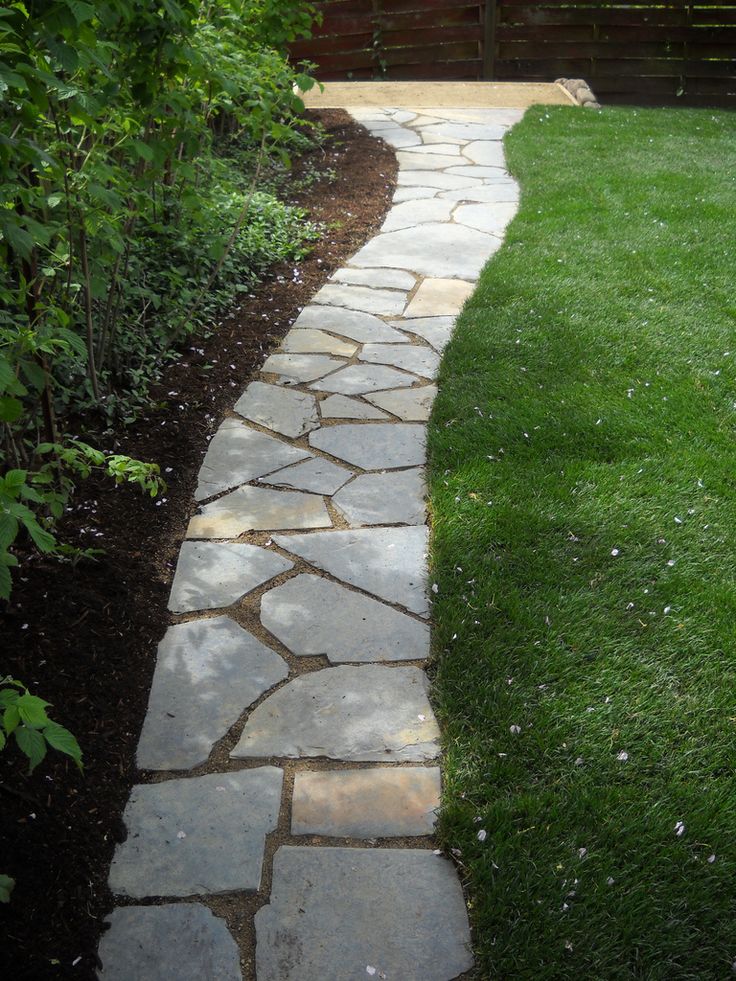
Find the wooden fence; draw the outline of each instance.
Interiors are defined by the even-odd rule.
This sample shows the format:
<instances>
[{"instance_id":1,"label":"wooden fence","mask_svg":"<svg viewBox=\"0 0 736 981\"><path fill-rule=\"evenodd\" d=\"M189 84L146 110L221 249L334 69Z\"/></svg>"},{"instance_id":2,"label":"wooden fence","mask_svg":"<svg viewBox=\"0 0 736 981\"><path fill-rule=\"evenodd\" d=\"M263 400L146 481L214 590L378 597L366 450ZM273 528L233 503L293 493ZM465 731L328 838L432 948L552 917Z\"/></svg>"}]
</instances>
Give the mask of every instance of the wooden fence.
<instances>
[{"instance_id":1,"label":"wooden fence","mask_svg":"<svg viewBox=\"0 0 736 981\"><path fill-rule=\"evenodd\" d=\"M686 0L487 0L325 0L317 4L324 20L311 39L293 44L292 58L316 62L318 79L474 80L549 81L561 76L585 78L603 102L631 102L641 104L724 105L736 108L736 0L693 2Z\"/></svg>"}]
</instances>

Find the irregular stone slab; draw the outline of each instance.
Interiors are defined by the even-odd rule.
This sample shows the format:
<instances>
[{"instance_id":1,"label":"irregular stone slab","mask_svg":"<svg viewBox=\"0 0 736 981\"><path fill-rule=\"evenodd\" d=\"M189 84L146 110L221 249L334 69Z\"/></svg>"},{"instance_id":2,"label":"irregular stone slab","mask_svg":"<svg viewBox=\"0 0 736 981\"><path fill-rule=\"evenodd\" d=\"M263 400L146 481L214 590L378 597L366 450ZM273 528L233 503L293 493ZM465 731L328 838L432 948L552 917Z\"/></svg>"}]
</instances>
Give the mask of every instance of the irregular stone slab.
<instances>
[{"instance_id":1,"label":"irregular stone slab","mask_svg":"<svg viewBox=\"0 0 736 981\"><path fill-rule=\"evenodd\" d=\"M99 974L100 981L151 981L202 981L205 977L224 981L241 981L240 956L238 948L223 919L217 917L204 905L197 903L178 903L158 906L128 906L115 909L107 918L110 928L101 938L98 953L103 966Z\"/></svg>"},{"instance_id":2,"label":"irregular stone slab","mask_svg":"<svg viewBox=\"0 0 736 981\"><path fill-rule=\"evenodd\" d=\"M395 325L420 336L439 352L443 351L450 339L456 318L452 316L421 318L395 322Z\"/></svg>"},{"instance_id":3,"label":"irregular stone slab","mask_svg":"<svg viewBox=\"0 0 736 981\"><path fill-rule=\"evenodd\" d=\"M486 124L480 124L469 122L454 122L448 121L423 129L423 137L428 135L465 141L501 141L507 130L506 126L494 126Z\"/></svg>"},{"instance_id":4,"label":"irregular stone slab","mask_svg":"<svg viewBox=\"0 0 736 981\"><path fill-rule=\"evenodd\" d=\"M352 770L299 772L296 776L293 795L291 831L292 835L315 835L355 838L432 835L440 802L441 784L439 768L401 767Z\"/></svg>"},{"instance_id":5,"label":"irregular stone slab","mask_svg":"<svg viewBox=\"0 0 736 981\"><path fill-rule=\"evenodd\" d=\"M189 542L185 541L181 548L167 609L177 613L181 613L227 607L246 594L264 583L291 568L292 564L276 553L248 544L233 543Z\"/></svg>"},{"instance_id":6,"label":"irregular stone slab","mask_svg":"<svg viewBox=\"0 0 736 981\"><path fill-rule=\"evenodd\" d=\"M353 472L322 458L317 457L285 469L263 479L266 483L322 495L332 495L344 484L354 476Z\"/></svg>"},{"instance_id":7,"label":"irregular stone slab","mask_svg":"<svg viewBox=\"0 0 736 981\"><path fill-rule=\"evenodd\" d=\"M357 351L357 345L333 336L320 330L301 329L290 331L283 340L281 346L283 351L290 353L324 353L349 358Z\"/></svg>"},{"instance_id":8,"label":"irregular stone slab","mask_svg":"<svg viewBox=\"0 0 736 981\"><path fill-rule=\"evenodd\" d=\"M428 615L428 602L426 592L426 556L428 540L428 528L413 526L402 528L377 528L323 532L306 535L275 535L275 542L286 551L305 559L308 563L327 572L340 580L422 616Z\"/></svg>"},{"instance_id":9,"label":"irregular stone slab","mask_svg":"<svg viewBox=\"0 0 736 981\"><path fill-rule=\"evenodd\" d=\"M324 981L328 979L360 979L369 977L368 966L392 981L450 981L473 966L466 909L461 887L452 863L428 850L284 847L275 852L271 901L255 915L257 981Z\"/></svg>"},{"instance_id":10,"label":"irregular stone slab","mask_svg":"<svg viewBox=\"0 0 736 981\"><path fill-rule=\"evenodd\" d=\"M281 688L258 706L249 717L240 740L230 755L234 758L305 758L324 757L352 762L369 761L408 761L421 762L435 759L439 753L439 731L428 700L428 681L421 668L405 666L389 667L373 665L331 667L299 676Z\"/></svg>"},{"instance_id":11,"label":"irregular stone slab","mask_svg":"<svg viewBox=\"0 0 736 981\"><path fill-rule=\"evenodd\" d=\"M113 893L138 898L150 896L190 896L200 894L217 894L237 890L258 890L260 883L266 834L276 829L284 771L276 767L264 767L229 773L219 773L134 787L123 815L128 832L127 840L116 847L108 882Z\"/></svg>"},{"instance_id":12,"label":"irregular stone slab","mask_svg":"<svg viewBox=\"0 0 736 981\"><path fill-rule=\"evenodd\" d=\"M351 311L325 306L310 305L303 310L293 325L293 329L314 328L321 329L347 337L359 343L372 342L407 343L407 338L388 326L376 316L356 311Z\"/></svg>"},{"instance_id":13,"label":"irregular stone slab","mask_svg":"<svg viewBox=\"0 0 736 981\"><path fill-rule=\"evenodd\" d=\"M383 129L377 135L391 146L396 149L417 145L421 143L421 138L411 130L396 126L396 129Z\"/></svg>"},{"instance_id":14,"label":"irregular stone slab","mask_svg":"<svg viewBox=\"0 0 736 981\"><path fill-rule=\"evenodd\" d=\"M382 231L391 231L403 228L407 228L427 222L438 222L449 221L454 207L453 203L432 198L425 200L414 200L395 205L388 214L382 227ZM382 275L389 270L376 271L376 275Z\"/></svg>"},{"instance_id":15,"label":"irregular stone slab","mask_svg":"<svg viewBox=\"0 0 736 981\"><path fill-rule=\"evenodd\" d=\"M361 475L339 491L332 501L353 527L383 524L406 524L411 525L424 524L426 517L425 500L426 488L422 468L395 472Z\"/></svg>"},{"instance_id":16,"label":"irregular stone slab","mask_svg":"<svg viewBox=\"0 0 736 981\"><path fill-rule=\"evenodd\" d=\"M506 164L502 143L497 141L479 140L470 143L463 148L462 154L466 157L473 163L484 166L501 167L505 168Z\"/></svg>"},{"instance_id":17,"label":"irregular stone slab","mask_svg":"<svg viewBox=\"0 0 736 981\"><path fill-rule=\"evenodd\" d=\"M432 132L432 127L430 126L420 128L423 143L426 145L445 143L454 144L462 148L465 145L466 141L464 140L441 136L434 132Z\"/></svg>"},{"instance_id":18,"label":"irregular stone slab","mask_svg":"<svg viewBox=\"0 0 736 981\"><path fill-rule=\"evenodd\" d=\"M265 594L261 601L261 620L264 626L296 656L327 656L332 663L416 660L426 659L429 655L429 626L375 600L319 576L304 574L292 579Z\"/></svg>"},{"instance_id":19,"label":"irregular stone slab","mask_svg":"<svg viewBox=\"0 0 736 981\"><path fill-rule=\"evenodd\" d=\"M518 205L514 202L494 203L491 207L487 204L471 204L461 205L456 208L454 215L454 220L465 225L496 236L502 236L506 228L518 210Z\"/></svg>"},{"instance_id":20,"label":"irregular stone slab","mask_svg":"<svg viewBox=\"0 0 736 981\"><path fill-rule=\"evenodd\" d=\"M400 346L380 344L365 344L361 352L360 360L376 364L388 364L427 378L433 378L436 374L439 364L439 358L436 352L430 348L418 345Z\"/></svg>"},{"instance_id":21,"label":"irregular stone slab","mask_svg":"<svg viewBox=\"0 0 736 981\"><path fill-rule=\"evenodd\" d=\"M475 165L463 165L448 167L447 173L481 178L486 182L499 183L512 183L513 179L505 169L501 167L495 167Z\"/></svg>"},{"instance_id":22,"label":"irregular stone slab","mask_svg":"<svg viewBox=\"0 0 736 981\"><path fill-rule=\"evenodd\" d=\"M159 647L148 707L137 751L137 763L140 769L173 770L189 769L207 760L214 746L254 701L288 675L288 666L281 657L227 617L222 616L213 619L197 620L169 627Z\"/></svg>"},{"instance_id":23,"label":"irregular stone slab","mask_svg":"<svg viewBox=\"0 0 736 981\"><path fill-rule=\"evenodd\" d=\"M399 291L336 283L327 283L319 290L314 299L315 303L338 306L363 312L385 315L394 315L401 314L406 304L406 294Z\"/></svg>"},{"instance_id":24,"label":"irregular stone slab","mask_svg":"<svg viewBox=\"0 0 736 981\"><path fill-rule=\"evenodd\" d=\"M399 187L395 192L392 201L397 204L415 200L436 198L439 189L428 187Z\"/></svg>"},{"instance_id":25,"label":"irregular stone slab","mask_svg":"<svg viewBox=\"0 0 736 981\"><path fill-rule=\"evenodd\" d=\"M459 190L441 191L437 193L440 198L449 201L494 204L498 203L517 202L519 198L518 190L514 186L507 183L484 183L481 187Z\"/></svg>"},{"instance_id":26,"label":"irregular stone slab","mask_svg":"<svg viewBox=\"0 0 736 981\"><path fill-rule=\"evenodd\" d=\"M445 144L437 143L433 143L428 145L420 145L411 147L409 151L402 152L410 152L414 154L429 155L437 154L451 156L455 158L461 156L461 151L459 143L449 143ZM432 125L440 121L432 119L421 125ZM415 126L419 124L415 123Z\"/></svg>"},{"instance_id":27,"label":"irregular stone slab","mask_svg":"<svg viewBox=\"0 0 736 981\"><path fill-rule=\"evenodd\" d=\"M311 445L333 456L366 470L389 469L422 465L426 458L426 436L425 427L401 423L368 423L364 425L347 423L320 429L310 435Z\"/></svg>"},{"instance_id":28,"label":"irregular stone slab","mask_svg":"<svg viewBox=\"0 0 736 981\"><path fill-rule=\"evenodd\" d=\"M379 410L363 402L342 395L336 394L332 395L320 402L320 411L323 419L343 418L350 419L388 419L387 415Z\"/></svg>"},{"instance_id":29,"label":"irregular stone slab","mask_svg":"<svg viewBox=\"0 0 736 981\"><path fill-rule=\"evenodd\" d=\"M401 168L409 171L428 170L436 170L441 171L458 164L458 157L454 155L443 154L439 153L430 154L424 153L416 153L409 151L400 151L397 155L397 159Z\"/></svg>"},{"instance_id":30,"label":"irregular stone slab","mask_svg":"<svg viewBox=\"0 0 736 981\"><path fill-rule=\"evenodd\" d=\"M370 401L392 413L404 421L425 422L429 419L432 405L437 394L437 388L434 384L408 390L379 392L370 394L366 396Z\"/></svg>"},{"instance_id":31,"label":"irregular stone slab","mask_svg":"<svg viewBox=\"0 0 736 981\"><path fill-rule=\"evenodd\" d=\"M273 354L265 360L262 370L266 373L273 373L285 376L297 382L309 382L321 377L342 366L346 362L325 356L302 354Z\"/></svg>"},{"instance_id":32,"label":"irregular stone slab","mask_svg":"<svg viewBox=\"0 0 736 981\"><path fill-rule=\"evenodd\" d=\"M414 296L405 313L406 318L417 318L454 315L458 314L466 301L475 290L475 283L456 279L436 279L428 278L423 281Z\"/></svg>"},{"instance_id":33,"label":"irregular stone slab","mask_svg":"<svg viewBox=\"0 0 736 981\"><path fill-rule=\"evenodd\" d=\"M294 438L304 434L319 425L319 421L315 399L307 394L284 390L279 387L256 381L250 384L235 406L235 411L251 422L259 424L285 436Z\"/></svg>"},{"instance_id":34,"label":"irregular stone slab","mask_svg":"<svg viewBox=\"0 0 736 981\"><path fill-rule=\"evenodd\" d=\"M498 247L498 240L477 231L454 224L427 223L417 227L379 234L360 250L352 260L355 265L367 267L384 266L409 269L424 276L470 279L477 278L487 259Z\"/></svg>"},{"instance_id":35,"label":"irregular stone slab","mask_svg":"<svg viewBox=\"0 0 736 981\"><path fill-rule=\"evenodd\" d=\"M224 420L209 445L201 467L194 497L199 501L309 456L307 452L254 430L237 420L229 418Z\"/></svg>"},{"instance_id":36,"label":"irregular stone slab","mask_svg":"<svg viewBox=\"0 0 736 981\"><path fill-rule=\"evenodd\" d=\"M434 116L439 117L438 122L442 120L452 122L464 121L480 123L493 126L501 126L508 128L518 122L523 118L525 110L507 108L454 107L450 109L442 108L427 110Z\"/></svg>"},{"instance_id":37,"label":"irregular stone slab","mask_svg":"<svg viewBox=\"0 0 736 981\"><path fill-rule=\"evenodd\" d=\"M395 110L388 113L394 121L398 123L403 124L410 122L416 118L417 114L413 112L405 110Z\"/></svg>"},{"instance_id":38,"label":"irregular stone slab","mask_svg":"<svg viewBox=\"0 0 736 981\"><path fill-rule=\"evenodd\" d=\"M234 538L248 531L259 530L314 528L331 527L331 522L321 497L309 494L270 490L265 488L245 486L203 507L200 513L191 518L187 531L187 538Z\"/></svg>"},{"instance_id":39,"label":"irregular stone slab","mask_svg":"<svg viewBox=\"0 0 736 981\"><path fill-rule=\"evenodd\" d=\"M416 281L414 276L405 271L388 269L380 270L374 270L343 268L333 274L332 279L342 283L408 291L413 289Z\"/></svg>"},{"instance_id":40,"label":"irregular stone slab","mask_svg":"<svg viewBox=\"0 0 736 981\"><path fill-rule=\"evenodd\" d=\"M369 367L365 365L351 365L326 379L320 381L310 386L314 391L333 392L343 394L355 395L387 388L409 387L419 380L414 376L397 371L392 368L383 366ZM406 345L407 350L411 345Z\"/></svg>"},{"instance_id":41,"label":"irregular stone slab","mask_svg":"<svg viewBox=\"0 0 736 981\"><path fill-rule=\"evenodd\" d=\"M399 172L397 180L397 186L402 187L432 187L446 190L480 186L480 181L472 178L454 176L441 172L427 171L423 170L417 171L404 170Z\"/></svg>"}]
</instances>

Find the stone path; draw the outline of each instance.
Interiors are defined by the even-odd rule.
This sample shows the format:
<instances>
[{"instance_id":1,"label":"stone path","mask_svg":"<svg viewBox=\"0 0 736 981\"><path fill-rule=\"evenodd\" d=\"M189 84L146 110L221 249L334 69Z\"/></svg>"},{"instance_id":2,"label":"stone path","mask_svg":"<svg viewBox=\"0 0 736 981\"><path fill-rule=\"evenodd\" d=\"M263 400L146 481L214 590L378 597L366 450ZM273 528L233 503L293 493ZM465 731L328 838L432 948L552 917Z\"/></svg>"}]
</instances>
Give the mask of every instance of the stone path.
<instances>
[{"instance_id":1,"label":"stone path","mask_svg":"<svg viewBox=\"0 0 736 981\"><path fill-rule=\"evenodd\" d=\"M119 901L99 947L104 981L169 981L173 978L338 981L374 977L403 981L451 981L473 965L465 904L454 866L434 849L431 837L440 796L439 737L423 666L429 652L426 519L424 501L425 425L437 387L433 384L453 323L486 260L497 250L516 207L518 188L505 170L501 138L522 115L521 110L429 108L413 111L366 107L352 112L369 130L397 148L400 170L394 204L382 228L317 294L209 442L195 496L200 508L189 524L171 592L172 623L161 643L137 759L145 778L132 792L124 816L128 837L115 851L109 882Z\"/></svg>"}]
</instances>

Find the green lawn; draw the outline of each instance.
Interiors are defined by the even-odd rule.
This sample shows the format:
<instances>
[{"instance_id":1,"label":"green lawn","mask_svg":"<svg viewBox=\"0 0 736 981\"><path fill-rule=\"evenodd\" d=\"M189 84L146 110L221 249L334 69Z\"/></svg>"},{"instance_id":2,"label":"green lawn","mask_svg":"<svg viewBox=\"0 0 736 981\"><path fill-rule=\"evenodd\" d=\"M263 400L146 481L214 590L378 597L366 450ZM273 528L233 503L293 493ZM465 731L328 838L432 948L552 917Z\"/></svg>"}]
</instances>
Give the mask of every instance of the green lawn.
<instances>
[{"instance_id":1,"label":"green lawn","mask_svg":"<svg viewBox=\"0 0 736 981\"><path fill-rule=\"evenodd\" d=\"M436 633L435 698L447 742L446 787L441 829L444 845L461 851L482 979L699 979L731 977L736 944L736 116L715 111L535 108L506 140L510 167L522 186L522 206L502 249L486 268L445 355L430 431Z\"/></svg>"}]
</instances>

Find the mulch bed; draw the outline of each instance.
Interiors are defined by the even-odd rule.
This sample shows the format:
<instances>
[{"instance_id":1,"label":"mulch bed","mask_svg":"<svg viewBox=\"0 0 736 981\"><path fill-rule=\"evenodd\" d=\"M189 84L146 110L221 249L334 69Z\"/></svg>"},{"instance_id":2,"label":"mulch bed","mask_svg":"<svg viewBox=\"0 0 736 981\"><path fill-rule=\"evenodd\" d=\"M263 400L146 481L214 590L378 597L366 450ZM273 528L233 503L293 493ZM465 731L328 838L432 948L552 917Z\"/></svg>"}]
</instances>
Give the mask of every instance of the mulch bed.
<instances>
[{"instance_id":1,"label":"mulch bed","mask_svg":"<svg viewBox=\"0 0 736 981\"><path fill-rule=\"evenodd\" d=\"M30 778L15 750L0 754L0 871L18 880L10 905L0 907L0 964L15 981L96 977L96 946L104 918L114 904L105 882L115 843L123 837L121 814L136 776L134 755L152 677L156 647L168 624L166 603L178 552L193 505L192 495L207 439L263 361L328 275L375 232L388 208L397 171L393 152L350 121L345 112L316 112L334 140L295 163L296 170L315 164L338 172L335 182L319 182L294 202L306 208L313 219L329 224L329 230L298 269L286 263L224 319L224 325L206 341L190 341L179 362L170 366L152 394L153 411L146 420L105 440L105 447L159 463L169 485L163 500L151 500L130 489L93 479L82 486L60 530L61 539L75 545L105 548L103 557L71 566L35 556L25 563L2 621L2 674L12 673L53 704L52 717L72 730L84 749L84 776L58 754L51 754Z\"/></svg>"}]
</instances>

